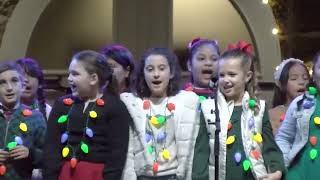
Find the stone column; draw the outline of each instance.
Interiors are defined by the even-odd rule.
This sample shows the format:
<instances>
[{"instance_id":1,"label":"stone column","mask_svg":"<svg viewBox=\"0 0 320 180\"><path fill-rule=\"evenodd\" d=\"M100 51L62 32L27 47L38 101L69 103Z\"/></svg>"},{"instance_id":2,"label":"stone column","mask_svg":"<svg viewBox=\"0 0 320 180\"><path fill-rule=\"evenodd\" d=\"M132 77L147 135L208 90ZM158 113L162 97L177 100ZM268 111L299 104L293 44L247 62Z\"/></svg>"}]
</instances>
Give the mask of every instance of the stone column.
<instances>
[{"instance_id":1,"label":"stone column","mask_svg":"<svg viewBox=\"0 0 320 180\"><path fill-rule=\"evenodd\" d=\"M172 14L173 4L172 0L114 0L114 13L113 17L114 25L113 33L115 43L119 43L123 44L129 48L133 53L136 59L138 59L143 51L148 48L153 47L167 47L171 48L172 44Z\"/></svg>"}]
</instances>

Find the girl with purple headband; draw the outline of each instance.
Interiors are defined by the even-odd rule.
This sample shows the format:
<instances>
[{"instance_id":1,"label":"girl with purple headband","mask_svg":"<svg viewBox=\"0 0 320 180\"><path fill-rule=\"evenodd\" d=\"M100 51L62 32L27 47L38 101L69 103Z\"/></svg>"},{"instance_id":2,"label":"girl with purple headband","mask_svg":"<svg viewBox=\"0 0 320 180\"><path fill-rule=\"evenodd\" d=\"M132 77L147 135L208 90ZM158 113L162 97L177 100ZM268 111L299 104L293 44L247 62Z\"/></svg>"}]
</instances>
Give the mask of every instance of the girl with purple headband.
<instances>
[{"instance_id":1,"label":"girl with purple headband","mask_svg":"<svg viewBox=\"0 0 320 180\"><path fill-rule=\"evenodd\" d=\"M213 40L197 38L193 40L188 44L189 55L190 53L187 63L188 70L191 72L191 83L185 84L185 90L194 91L192 92L203 94L211 94L211 90L209 90L209 83L212 77L216 75L217 67L217 60L220 54L219 46L216 40Z\"/></svg>"},{"instance_id":2,"label":"girl with purple headband","mask_svg":"<svg viewBox=\"0 0 320 180\"><path fill-rule=\"evenodd\" d=\"M215 89L209 88L209 84L211 80L215 75L217 70L217 62L220 52L218 44L216 40L213 40L196 38L188 44L189 58L187 63L188 69L191 73L191 83L189 83L185 86L185 90L194 92L198 95L200 100L202 100L209 97L213 97L215 93ZM201 112L200 121L196 123L198 123L197 128L199 128L198 132L196 136L196 143L194 148L194 152L192 172L192 178L195 180L202 180L209 179L209 171L214 174L214 170L210 170L209 160L210 152L208 130L203 114ZM206 108L204 104L201 108ZM215 134L212 131L211 134Z\"/></svg>"},{"instance_id":3,"label":"girl with purple headband","mask_svg":"<svg viewBox=\"0 0 320 180\"><path fill-rule=\"evenodd\" d=\"M240 41L236 44L232 44L228 46L228 50L221 55L218 62L218 81L217 98L204 100L201 104L203 113L206 121L212 133L215 129L222 128L219 134L213 133L209 134L210 140L210 168L213 164L215 169L209 170L211 176L212 171L216 171L216 177L209 179L230 180L252 179L261 180L280 180L285 169L283 163L282 153L275 142L272 132L265 101L258 99L255 94L256 87L255 68L252 45L244 41ZM216 142L218 142L218 154L216 149ZM214 114L218 111L219 115ZM203 107L207 104L207 108ZM217 154L220 158L216 158ZM219 161L218 165L215 161Z\"/></svg>"}]
</instances>

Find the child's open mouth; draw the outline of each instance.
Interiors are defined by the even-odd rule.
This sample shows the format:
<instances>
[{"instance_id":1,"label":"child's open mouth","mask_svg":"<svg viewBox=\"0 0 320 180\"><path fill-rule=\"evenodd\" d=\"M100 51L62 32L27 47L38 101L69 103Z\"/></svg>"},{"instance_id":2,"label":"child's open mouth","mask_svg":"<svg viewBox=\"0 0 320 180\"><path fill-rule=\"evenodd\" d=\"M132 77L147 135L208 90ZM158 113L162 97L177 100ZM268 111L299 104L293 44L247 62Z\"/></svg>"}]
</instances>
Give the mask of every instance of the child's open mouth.
<instances>
[{"instance_id":1,"label":"child's open mouth","mask_svg":"<svg viewBox=\"0 0 320 180\"><path fill-rule=\"evenodd\" d=\"M202 74L211 74L209 75L213 74L213 71L208 69L206 70L202 70Z\"/></svg>"},{"instance_id":2,"label":"child's open mouth","mask_svg":"<svg viewBox=\"0 0 320 180\"><path fill-rule=\"evenodd\" d=\"M153 84L158 85L162 83L162 81L156 80L157 81L152 81Z\"/></svg>"},{"instance_id":3,"label":"child's open mouth","mask_svg":"<svg viewBox=\"0 0 320 180\"><path fill-rule=\"evenodd\" d=\"M8 94L4 95L9 99L10 99L14 98L15 94L13 93Z\"/></svg>"},{"instance_id":4,"label":"child's open mouth","mask_svg":"<svg viewBox=\"0 0 320 180\"><path fill-rule=\"evenodd\" d=\"M306 89L305 88L301 88L300 90L299 88L297 92L300 93L304 93Z\"/></svg>"},{"instance_id":5,"label":"child's open mouth","mask_svg":"<svg viewBox=\"0 0 320 180\"><path fill-rule=\"evenodd\" d=\"M24 90L24 93L31 93L31 87L30 86L26 86Z\"/></svg>"},{"instance_id":6,"label":"child's open mouth","mask_svg":"<svg viewBox=\"0 0 320 180\"><path fill-rule=\"evenodd\" d=\"M76 89L76 85L71 84L70 87L72 90Z\"/></svg>"}]
</instances>

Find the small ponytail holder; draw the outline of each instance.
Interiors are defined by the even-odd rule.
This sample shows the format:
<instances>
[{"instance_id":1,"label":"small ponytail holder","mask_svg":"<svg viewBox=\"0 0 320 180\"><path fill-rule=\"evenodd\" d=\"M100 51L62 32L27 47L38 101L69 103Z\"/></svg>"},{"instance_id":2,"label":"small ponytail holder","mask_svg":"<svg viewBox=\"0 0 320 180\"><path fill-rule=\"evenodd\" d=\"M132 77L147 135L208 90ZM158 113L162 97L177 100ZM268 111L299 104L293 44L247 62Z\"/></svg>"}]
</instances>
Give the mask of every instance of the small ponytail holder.
<instances>
[{"instance_id":1,"label":"small ponytail holder","mask_svg":"<svg viewBox=\"0 0 320 180\"><path fill-rule=\"evenodd\" d=\"M191 49L194 44L197 44L195 43L201 40L198 36L197 38L193 39L192 41L188 43L188 49Z\"/></svg>"},{"instance_id":2,"label":"small ponytail holder","mask_svg":"<svg viewBox=\"0 0 320 180\"><path fill-rule=\"evenodd\" d=\"M247 41L240 40L238 43L234 44L229 44L228 46L228 50L233 50L238 49L245 53L246 53L252 56L253 54L253 48L252 44L245 42Z\"/></svg>"}]
</instances>

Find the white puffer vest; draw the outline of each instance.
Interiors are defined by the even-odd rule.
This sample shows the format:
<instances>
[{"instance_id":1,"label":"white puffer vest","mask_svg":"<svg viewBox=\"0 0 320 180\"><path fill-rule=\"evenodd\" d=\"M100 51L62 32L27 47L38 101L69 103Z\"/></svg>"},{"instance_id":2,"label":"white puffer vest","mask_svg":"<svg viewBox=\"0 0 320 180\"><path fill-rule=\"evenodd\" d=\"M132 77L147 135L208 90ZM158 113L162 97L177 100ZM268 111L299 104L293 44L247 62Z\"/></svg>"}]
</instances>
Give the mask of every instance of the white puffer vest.
<instances>
[{"instance_id":1,"label":"white puffer vest","mask_svg":"<svg viewBox=\"0 0 320 180\"><path fill-rule=\"evenodd\" d=\"M161 173L157 176L162 176L176 174L179 179L187 180L191 180L192 160L194 151L193 151L198 130L196 123L199 122L200 114L198 110L199 104L199 98L194 92L181 91L175 96L169 97L168 101L174 103L176 108L174 114L174 127L175 144L170 151L175 160L167 164L162 164L161 168ZM131 131L130 134L129 146L126 165L122 177L123 180L136 180L138 176L153 176L152 167L153 159L147 154L146 149L147 148L145 140L146 122L146 114L142 107L143 107L143 100L131 93L123 93L120 97L125 104L134 121L136 132Z\"/></svg>"},{"instance_id":2,"label":"white puffer vest","mask_svg":"<svg viewBox=\"0 0 320 180\"><path fill-rule=\"evenodd\" d=\"M265 109L265 101L261 100L258 105L259 107L259 112L255 115L253 111L248 106L248 102L250 98L248 93L246 91L242 100L243 113L242 111L241 121L242 139L244 150L246 157L251 163L251 170L256 179L257 178L267 175L267 171L265 167L264 162L261 151L263 143L258 143L254 140L253 135L254 137L253 131L262 134L262 122ZM217 95L219 112L220 120L221 131L219 135L220 140L219 161L219 180L225 179L226 175L226 160L227 146L226 144L228 128L228 124L232 114L234 106L234 102L226 102L225 98L222 93L218 90ZM207 99L201 102L201 107L204 115L209 136L210 151L209 168L209 180L215 180L215 159L214 152L215 132L216 128L215 105L214 99ZM250 155L252 148L261 153L260 158L256 159ZM249 127L249 122L252 117L254 118L254 125L253 129Z\"/></svg>"}]
</instances>

